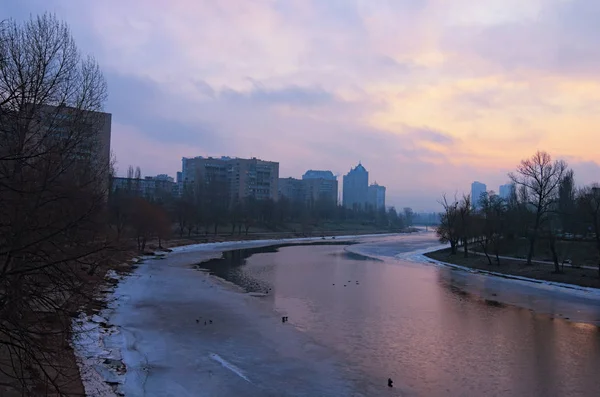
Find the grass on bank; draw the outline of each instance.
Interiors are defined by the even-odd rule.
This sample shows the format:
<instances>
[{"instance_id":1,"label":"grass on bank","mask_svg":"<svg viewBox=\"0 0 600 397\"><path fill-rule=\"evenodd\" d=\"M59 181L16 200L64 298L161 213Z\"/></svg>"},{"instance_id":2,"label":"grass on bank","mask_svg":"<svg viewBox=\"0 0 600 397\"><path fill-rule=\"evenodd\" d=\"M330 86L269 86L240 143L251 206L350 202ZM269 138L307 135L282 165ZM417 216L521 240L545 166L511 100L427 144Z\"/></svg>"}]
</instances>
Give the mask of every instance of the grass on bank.
<instances>
[{"instance_id":1,"label":"grass on bank","mask_svg":"<svg viewBox=\"0 0 600 397\"><path fill-rule=\"evenodd\" d=\"M575 266L587 266L598 267L598 252L594 241L589 241L572 239L570 240L556 240L556 249L559 262L569 258ZM526 259L529 247L529 241L524 238L509 240L501 240L498 242L500 255L522 259ZM534 248L534 253L533 260L548 261L552 262L552 254L548 242L544 240L538 240ZM471 245L471 248L479 252L482 252L480 245Z\"/></svg>"},{"instance_id":2,"label":"grass on bank","mask_svg":"<svg viewBox=\"0 0 600 397\"><path fill-rule=\"evenodd\" d=\"M597 270L585 269L565 266L562 273L554 273L554 265L535 263L529 266L527 265L525 260L514 260L500 259L500 265L497 265L494 257L491 266L485 256L470 253L469 257L465 258L461 248L457 254L452 255L450 249L442 249L425 255L433 259L470 268L501 273L505 274L531 278L541 280L571 284L586 287L600 288L600 281ZM510 256L510 254L501 251L501 255ZM540 260L544 260L543 255L539 255Z\"/></svg>"}]
</instances>

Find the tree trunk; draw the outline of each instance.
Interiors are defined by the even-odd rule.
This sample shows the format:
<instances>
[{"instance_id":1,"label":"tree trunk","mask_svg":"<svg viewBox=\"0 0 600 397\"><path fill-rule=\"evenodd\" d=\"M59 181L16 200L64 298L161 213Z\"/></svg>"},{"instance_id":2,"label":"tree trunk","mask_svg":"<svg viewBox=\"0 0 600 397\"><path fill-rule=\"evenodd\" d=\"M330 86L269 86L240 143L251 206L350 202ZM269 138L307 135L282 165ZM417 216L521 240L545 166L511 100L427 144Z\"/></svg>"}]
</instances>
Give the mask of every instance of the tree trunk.
<instances>
[{"instance_id":1,"label":"tree trunk","mask_svg":"<svg viewBox=\"0 0 600 397\"><path fill-rule=\"evenodd\" d=\"M600 279L600 223L596 217L594 224L594 229L598 254L599 258L598 269L598 276Z\"/></svg>"},{"instance_id":2,"label":"tree trunk","mask_svg":"<svg viewBox=\"0 0 600 397\"><path fill-rule=\"evenodd\" d=\"M555 273L561 273L558 258L556 251L555 239L553 236L549 236L549 244L552 255L555 268Z\"/></svg>"},{"instance_id":3,"label":"tree trunk","mask_svg":"<svg viewBox=\"0 0 600 397\"><path fill-rule=\"evenodd\" d=\"M532 259L534 248L535 243L536 239L535 238L535 234L533 234L530 239L530 246L528 252L527 260L527 264L529 267L532 263Z\"/></svg>"},{"instance_id":4,"label":"tree trunk","mask_svg":"<svg viewBox=\"0 0 600 397\"><path fill-rule=\"evenodd\" d=\"M464 250L464 257L467 258L468 258L468 240L467 238L463 238Z\"/></svg>"},{"instance_id":5,"label":"tree trunk","mask_svg":"<svg viewBox=\"0 0 600 397\"><path fill-rule=\"evenodd\" d=\"M121 237L123 229L124 229L124 225L119 222L118 221L117 228L117 241L119 241Z\"/></svg>"},{"instance_id":6,"label":"tree trunk","mask_svg":"<svg viewBox=\"0 0 600 397\"><path fill-rule=\"evenodd\" d=\"M500 260L499 255L498 244L496 240L494 243L494 252L496 259L497 265L500 266Z\"/></svg>"},{"instance_id":7,"label":"tree trunk","mask_svg":"<svg viewBox=\"0 0 600 397\"><path fill-rule=\"evenodd\" d=\"M539 202L538 207L538 213L536 213L536 217L534 226L532 234L530 240L530 245L527 258L527 264L529 267L532 263L532 258L534 253L534 249L537 235L540 223L541 214L539 213L539 209L541 205Z\"/></svg>"},{"instance_id":8,"label":"tree trunk","mask_svg":"<svg viewBox=\"0 0 600 397\"><path fill-rule=\"evenodd\" d=\"M160 235L158 238L158 243L159 249L163 249L161 241L162 241Z\"/></svg>"},{"instance_id":9,"label":"tree trunk","mask_svg":"<svg viewBox=\"0 0 600 397\"><path fill-rule=\"evenodd\" d=\"M491 267L492 266L492 262L490 257L489 257L487 248L488 242L486 241L480 241L480 244L485 255L488 261L488 263Z\"/></svg>"},{"instance_id":10,"label":"tree trunk","mask_svg":"<svg viewBox=\"0 0 600 397\"><path fill-rule=\"evenodd\" d=\"M456 242L454 241L450 241L451 247L451 253L452 255L456 255L457 251Z\"/></svg>"},{"instance_id":11,"label":"tree trunk","mask_svg":"<svg viewBox=\"0 0 600 397\"><path fill-rule=\"evenodd\" d=\"M598 236L597 238L597 247L599 260L598 265L598 276L600 279L600 239ZM599 235L597 234L596 234L597 236Z\"/></svg>"}]
</instances>

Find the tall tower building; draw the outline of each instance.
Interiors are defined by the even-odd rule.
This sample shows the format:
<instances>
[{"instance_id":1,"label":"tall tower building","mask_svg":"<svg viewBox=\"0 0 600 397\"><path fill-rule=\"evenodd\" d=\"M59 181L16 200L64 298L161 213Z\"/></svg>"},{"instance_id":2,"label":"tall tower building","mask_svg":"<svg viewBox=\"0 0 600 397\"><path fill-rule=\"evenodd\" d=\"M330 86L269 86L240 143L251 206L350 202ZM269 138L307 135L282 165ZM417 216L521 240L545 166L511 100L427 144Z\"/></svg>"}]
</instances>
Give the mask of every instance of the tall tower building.
<instances>
[{"instance_id":1,"label":"tall tower building","mask_svg":"<svg viewBox=\"0 0 600 397\"><path fill-rule=\"evenodd\" d=\"M473 209L477 209L481 207L480 203L482 195L487 193L487 189L486 185L480 182L476 181L472 183L471 188L471 197L472 207Z\"/></svg>"},{"instance_id":2,"label":"tall tower building","mask_svg":"<svg viewBox=\"0 0 600 397\"><path fill-rule=\"evenodd\" d=\"M368 171L365 169L360 162L356 167L350 170L343 178L343 206L347 208L360 209L365 209L368 204Z\"/></svg>"},{"instance_id":3,"label":"tall tower building","mask_svg":"<svg viewBox=\"0 0 600 397\"><path fill-rule=\"evenodd\" d=\"M516 189L515 185L511 183L499 186L499 194L500 198L505 199L503 200L508 200Z\"/></svg>"}]
</instances>

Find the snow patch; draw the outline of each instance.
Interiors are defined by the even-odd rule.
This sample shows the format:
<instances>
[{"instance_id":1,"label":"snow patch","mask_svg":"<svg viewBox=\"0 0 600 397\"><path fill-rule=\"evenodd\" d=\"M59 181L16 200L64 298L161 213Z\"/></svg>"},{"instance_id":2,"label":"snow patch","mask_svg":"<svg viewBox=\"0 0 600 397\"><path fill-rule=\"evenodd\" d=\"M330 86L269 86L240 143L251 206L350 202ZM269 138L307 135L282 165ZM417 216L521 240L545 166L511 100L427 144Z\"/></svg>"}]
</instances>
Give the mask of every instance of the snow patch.
<instances>
[{"instance_id":1,"label":"snow patch","mask_svg":"<svg viewBox=\"0 0 600 397\"><path fill-rule=\"evenodd\" d=\"M107 322L103 317L96 315L90 317L82 313L80 316L73 320L72 328L74 332L72 337L71 344L74 349L76 355L76 359L86 396L91 397L116 397L118 396L112 386L107 383L108 378L112 384L119 384L119 374L107 374L105 368L104 364L106 360L115 361L120 360L119 356L106 348L103 344L103 335L110 333L115 333L112 329L104 327L98 324Z\"/></svg>"},{"instance_id":2,"label":"snow patch","mask_svg":"<svg viewBox=\"0 0 600 397\"><path fill-rule=\"evenodd\" d=\"M268 294L257 292L249 292L248 294L249 296L258 297L264 297L268 296Z\"/></svg>"},{"instance_id":3,"label":"snow patch","mask_svg":"<svg viewBox=\"0 0 600 397\"><path fill-rule=\"evenodd\" d=\"M326 238L318 237L292 238L255 240L222 242L214 243L203 243L181 246L172 248L172 253L178 253L192 251L220 251L241 249L245 248L258 247L262 245L274 245L282 243L307 242L330 241L334 240L331 236ZM335 236L335 240L347 240L374 237L386 237L400 235L397 233L391 233L387 234L373 234L357 235Z\"/></svg>"}]
</instances>

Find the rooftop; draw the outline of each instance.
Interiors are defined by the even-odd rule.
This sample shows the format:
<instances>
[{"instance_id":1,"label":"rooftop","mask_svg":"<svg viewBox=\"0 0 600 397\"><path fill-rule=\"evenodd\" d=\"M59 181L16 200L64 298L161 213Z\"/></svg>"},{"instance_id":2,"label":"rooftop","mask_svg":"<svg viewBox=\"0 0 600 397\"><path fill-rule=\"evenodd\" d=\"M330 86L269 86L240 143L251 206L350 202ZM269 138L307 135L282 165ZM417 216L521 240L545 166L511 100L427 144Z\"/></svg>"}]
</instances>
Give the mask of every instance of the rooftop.
<instances>
[{"instance_id":1,"label":"rooftop","mask_svg":"<svg viewBox=\"0 0 600 397\"><path fill-rule=\"evenodd\" d=\"M319 179L336 180L336 177L331 171L327 170L309 170L305 172L305 173L302 177L302 179Z\"/></svg>"}]
</instances>

